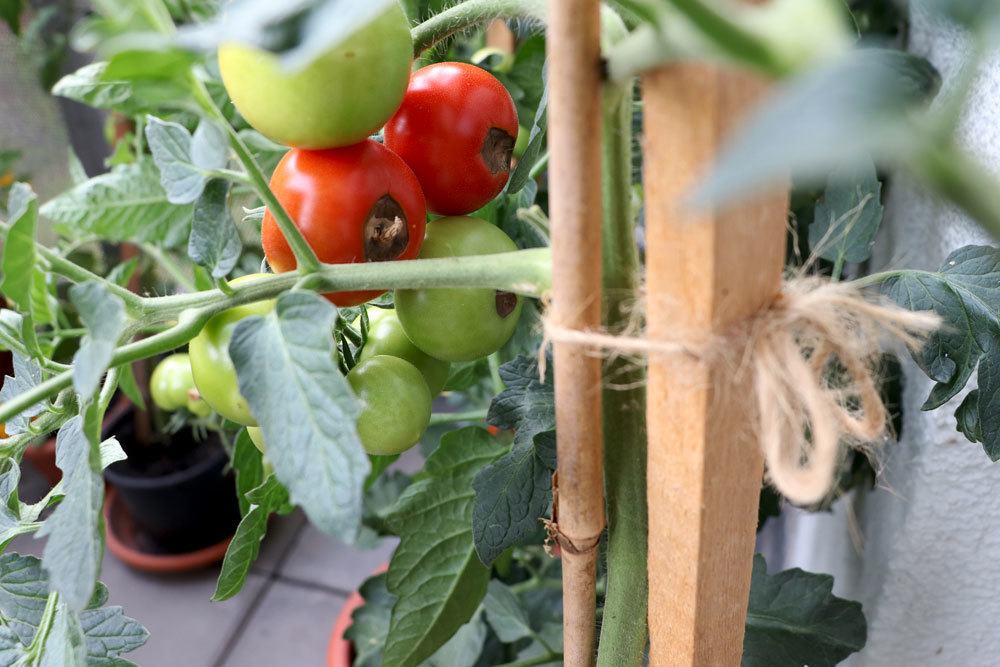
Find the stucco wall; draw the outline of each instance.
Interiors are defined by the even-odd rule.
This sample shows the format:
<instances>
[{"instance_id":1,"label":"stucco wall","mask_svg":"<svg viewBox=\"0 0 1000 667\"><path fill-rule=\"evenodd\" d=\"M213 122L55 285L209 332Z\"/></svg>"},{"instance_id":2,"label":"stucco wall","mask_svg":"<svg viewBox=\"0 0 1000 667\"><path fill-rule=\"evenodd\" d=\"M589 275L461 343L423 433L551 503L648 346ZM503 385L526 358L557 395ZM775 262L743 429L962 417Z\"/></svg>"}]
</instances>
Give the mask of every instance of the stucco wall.
<instances>
[{"instance_id":1,"label":"stucco wall","mask_svg":"<svg viewBox=\"0 0 1000 667\"><path fill-rule=\"evenodd\" d=\"M935 412L919 411L931 384L911 363L906 369L903 441L883 451L879 489L843 500L831 516L791 512L775 529L783 533L770 544L781 565L835 574L837 593L862 602L869 620L869 646L848 664L866 667L941 665L972 667L1000 666L1000 566L1000 514L995 507L1000 494L1000 464L992 464L979 446L967 442L956 430L953 412L965 393ZM929 198L903 179L893 180L888 199L887 220L876 254L876 267L937 268L948 253L965 244L990 242L986 235L960 213ZM1000 176L1000 49L982 69L962 127L963 142ZM951 26L934 23L917 0L913 3L911 50L927 57L940 69L948 87L969 50L963 36Z\"/></svg>"}]
</instances>

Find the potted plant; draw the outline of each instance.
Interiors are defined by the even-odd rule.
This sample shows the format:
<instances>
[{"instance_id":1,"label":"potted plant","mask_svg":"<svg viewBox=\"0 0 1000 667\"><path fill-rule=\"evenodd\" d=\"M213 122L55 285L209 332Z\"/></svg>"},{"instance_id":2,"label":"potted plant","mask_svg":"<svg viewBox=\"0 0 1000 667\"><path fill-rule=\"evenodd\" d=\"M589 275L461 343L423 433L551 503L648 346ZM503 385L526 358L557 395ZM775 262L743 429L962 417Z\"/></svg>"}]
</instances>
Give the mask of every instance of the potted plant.
<instances>
[{"instance_id":1,"label":"potted plant","mask_svg":"<svg viewBox=\"0 0 1000 667\"><path fill-rule=\"evenodd\" d=\"M759 361L752 323L773 325L836 419L787 423L776 445L794 444L792 474L808 470L818 442L834 445L811 508L825 508L847 489L872 479L863 454L841 452L841 438L884 429L883 418L861 430L858 412L882 416L871 329L901 335L945 395L954 396L983 355L967 354L957 376L952 352L993 325L969 321L960 296L970 290L997 312L997 248L959 248L941 271L864 272L882 216L880 174L871 160L901 167L996 231L1000 223L993 178L952 142L952 132L918 132L924 127L952 129L961 99L929 107L940 78L925 60L895 49L853 50L841 3L817 0L722 12L702 0L569 5L528 0L466 0L434 15L423 2L309 3L278 7L145 0L127 8L104 2L75 32L101 59L59 81L53 92L134 120L135 133L117 146L113 169L41 204L27 184L13 183L2 221L0 346L14 353L14 372L0 394L4 461L0 477L13 534L41 531L50 537L41 563L12 554L0 567L34 571L44 610L25 620L0 602L0 616L27 624L5 649L26 658L75 652L90 631L104 513L109 547L157 538L156 550L224 558L214 599L239 594L273 515L299 506L318 529L345 540L392 534L401 540L385 571L369 579L338 615L330 664L446 665L640 664L664 646L649 609L648 518L672 508L648 505L645 364L622 355L685 355L701 372L727 353ZM671 265L661 243L637 243L644 222L652 241L665 225L663 178L677 187L665 150L644 151L632 131L664 120L664 76L634 77L680 57L764 73L779 82L733 150L722 155L703 197L733 198L798 167L789 235L768 248L815 289L850 290L837 309L790 320L767 319L797 298L791 288L724 331L648 342L634 332L662 303L636 311L642 271ZM835 664L864 647L867 630L861 605L832 595L832 578L795 569L773 573L750 550L727 561L724 578L749 586L705 601L735 612L721 628L728 661L782 666ZM38 506L16 497L17 465L29 444L54 432L61 484ZM742 494L731 529L752 547L756 504L760 524L781 507L749 466L731 472ZM140 400L133 364L154 359L152 429L134 414L108 416L118 390ZM118 611L100 628L102 661L142 643L144 631ZM525 19L513 55L493 58L478 30L494 19ZM959 425L970 440L994 442L989 400L978 394L958 410ZM46 344L69 312L78 318L78 344L68 360ZM413 477L387 468L424 437L425 468ZM112 266L78 257L136 243L140 256ZM756 396L758 410L816 393L785 388ZM805 504L777 474L783 459L768 455L769 480ZM898 305L871 304L863 291L876 286ZM573 294L573 287L600 282L601 300ZM947 10L973 30L989 16ZM40 243L39 221L51 223L59 238ZM144 287L128 286L128 275L141 262ZM689 315L710 306L694 288ZM700 94L677 113L720 100ZM713 387L732 390L733 376L719 373ZM434 413L441 392L458 410ZM578 383L556 375L569 367L583 370ZM857 26L875 34L885 24L859 19ZM929 309L946 325L935 334L930 329ZM801 336L803 319L827 327ZM521 126L528 144L513 160ZM907 142L884 140L902 126ZM238 524L226 548L227 518ZM767 221L784 226L785 207ZM192 514L211 520L192 531ZM716 409L704 400L687 412ZM557 350L547 355L543 329ZM871 8L852 2L857 18Z\"/></svg>"}]
</instances>

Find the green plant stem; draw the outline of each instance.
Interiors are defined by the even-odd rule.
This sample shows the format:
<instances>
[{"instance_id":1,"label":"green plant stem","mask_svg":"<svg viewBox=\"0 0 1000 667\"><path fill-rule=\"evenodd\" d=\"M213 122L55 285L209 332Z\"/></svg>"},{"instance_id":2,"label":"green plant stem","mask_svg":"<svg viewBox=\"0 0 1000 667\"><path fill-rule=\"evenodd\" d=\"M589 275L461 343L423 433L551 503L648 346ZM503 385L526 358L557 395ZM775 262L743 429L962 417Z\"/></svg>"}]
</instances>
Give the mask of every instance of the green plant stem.
<instances>
[{"instance_id":1,"label":"green plant stem","mask_svg":"<svg viewBox=\"0 0 1000 667\"><path fill-rule=\"evenodd\" d=\"M493 255L487 263L482 256L335 265L321 264L319 270L305 279L295 273L271 274L233 286L233 294L229 297L219 290L210 290L189 294L144 298L141 308L144 314L163 320L170 320L184 310L222 304L232 306L272 298L295 286L324 292L365 289L426 288L456 287L501 289L532 297L539 297L551 288L551 253L547 247Z\"/></svg>"},{"instance_id":2,"label":"green plant stem","mask_svg":"<svg viewBox=\"0 0 1000 667\"><path fill-rule=\"evenodd\" d=\"M546 3L542 0L467 0L439 13L412 29L415 57L439 42L461 31L482 25L494 19L503 18L532 18L544 20L546 13Z\"/></svg>"},{"instance_id":3,"label":"green plant stem","mask_svg":"<svg viewBox=\"0 0 1000 667\"><path fill-rule=\"evenodd\" d=\"M892 278L897 277L905 273L922 273L932 275L931 272L911 270L909 271L893 270L891 271L885 271L872 274L853 280L850 284L862 289L880 284Z\"/></svg>"},{"instance_id":4,"label":"green plant stem","mask_svg":"<svg viewBox=\"0 0 1000 667\"><path fill-rule=\"evenodd\" d=\"M604 457L607 513L607 585L597 663L599 667L641 667L647 640L647 519L646 484L645 372L642 366L626 358L609 359L604 373L603 406ZM631 204L632 81L621 87L606 85L603 131L603 199L604 217L602 278L606 329L613 332L619 331L627 325L639 289L641 269L635 239L635 218Z\"/></svg>"},{"instance_id":5,"label":"green plant stem","mask_svg":"<svg viewBox=\"0 0 1000 667\"><path fill-rule=\"evenodd\" d=\"M58 602L58 593L51 591L48 595L47 601L37 630L27 651L27 664L31 665L35 665L42 656L46 642L54 620Z\"/></svg>"},{"instance_id":6,"label":"green plant stem","mask_svg":"<svg viewBox=\"0 0 1000 667\"><path fill-rule=\"evenodd\" d=\"M429 425L437 425L464 422L483 422L486 418L487 414L487 410L474 410L476 411L445 413L432 413L430 420Z\"/></svg>"},{"instance_id":7,"label":"green plant stem","mask_svg":"<svg viewBox=\"0 0 1000 667\"><path fill-rule=\"evenodd\" d=\"M488 355L488 363L494 395L503 392L506 388L500 374L500 357L498 352Z\"/></svg>"},{"instance_id":8,"label":"green plant stem","mask_svg":"<svg viewBox=\"0 0 1000 667\"><path fill-rule=\"evenodd\" d=\"M842 276L845 260L845 256L843 252L840 252L837 257L832 268L831 279L832 282L839 282Z\"/></svg>"},{"instance_id":9,"label":"green plant stem","mask_svg":"<svg viewBox=\"0 0 1000 667\"><path fill-rule=\"evenodd\" d=\"M270 188L267 180L246 144L212 99L203 82L192 73L190 81L192 92L197 103L210 118L223 126L229 138L230 145L246 172L246 177L273 216L295 256L299 272L307 274L319 270L320 262L296 225Z\"/></svg>"},{"instance_id":10,"label":"green plant stem","mask_svg":"<svg viewBox=\"0 0 1000 667\"><path fill-rule=\"evenodd\" d=\"M550 652L531 658L502 664L498 667L534 667L538 665L543 665L552 662L561 662L563 657L563 653Z\"/></svg>"}]
</instances>

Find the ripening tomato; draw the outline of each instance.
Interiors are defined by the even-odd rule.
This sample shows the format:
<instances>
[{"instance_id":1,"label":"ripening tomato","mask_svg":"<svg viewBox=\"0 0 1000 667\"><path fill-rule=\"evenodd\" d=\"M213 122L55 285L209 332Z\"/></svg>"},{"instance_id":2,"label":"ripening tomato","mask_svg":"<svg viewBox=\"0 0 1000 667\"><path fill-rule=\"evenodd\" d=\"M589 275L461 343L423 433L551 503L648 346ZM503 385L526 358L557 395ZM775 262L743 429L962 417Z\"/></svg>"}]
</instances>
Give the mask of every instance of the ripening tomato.
<instances>
[{"instance_id":1,"label":"ripening tomato","mask_svg":"<svg viewBox=\"0 0 1000 667\"><path fill-rule=\"evenodd\" d=\"M162 410L172 412L184 407L193 414L199 417L207 417L211 412L211 408L201 397L195 386L189 354L177 353L168 356L158 363L150 377L150 393L154 404Z\"/></svg>"},{"instance_id":2,"label":"ripening tomato","mask_svg":"<svg viewBox=\"0 0 1000 667\"><path fill-rule=\"evenodd\" d=\"M522 298L514 294L490 289L456 288L396 290L394 297L396 313L408 338L419 348L435 358L450 361L470 361L487 356L500 349L514 333L522 308ZM499 228L485 221L474 218L458 216L438 219L429 224L420 258L439 258L503 253L517 250L515 243Z\"/></svg>"},{"instance_id":3,"label":"ripening tomato","mask_svg":"<svg viewBox=\"0 0 1000 667\"><path fill-rule=\"evenodd\" d=\"M385 144L400 156L413 170L422 186L429 210L440 215L462 215L477 210L495 197L507 183L519 125L516 108L510 95L501 83L486 71L468 64L448 62L430 65L414 73L402 105L385 126Z\"/></svg>"},{"instance_id":4,"label":"ripening tomato","mask_svg":"<svg viewBox=\"0 0 1000 667\"><path fill-rule=\"evenodd\" d=\"M414 259L419 252L424 236L426 212L424 198L416 177L401 159L382 145L372 140L343 148L318 151L294 149L286 153L276 168L270 183L273 191L322 262L335 264ZM267 261L275 272L284 272L296 269L296 260L272 214L267 210L262 223L262 245ZM381 295L380 290L328 293L327 298L338 306L356 305Z\"/></svg>"},{"instance_id":5,"label":"ripening tomato","mask_svg":"<svg viewBox=\"0 0 1000 667\"><path fill-rule=\"evenodd\" d=\"M399 106L407 87L412 61L412 42L408 21L400 5L394 2L385 12L298 71L286 71L276 55L260 49L237 44L225 44L219 50L219 65L224 84L236 107L251 125L274 141L293 146L317 149L344 146L359 142L377 131Z\"/></svg>"}]
</instances>

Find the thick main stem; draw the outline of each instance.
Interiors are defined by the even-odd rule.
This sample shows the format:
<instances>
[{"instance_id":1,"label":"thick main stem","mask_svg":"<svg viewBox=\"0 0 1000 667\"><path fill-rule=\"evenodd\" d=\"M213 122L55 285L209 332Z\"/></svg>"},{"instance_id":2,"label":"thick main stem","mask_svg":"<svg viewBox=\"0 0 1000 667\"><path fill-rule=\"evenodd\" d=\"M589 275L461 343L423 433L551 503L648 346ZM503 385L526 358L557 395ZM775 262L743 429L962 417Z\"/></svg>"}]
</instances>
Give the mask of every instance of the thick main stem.
<instances>
[{"instance_id":1,"label":"thick main stem","mask_svg":"<svg viewBox=\"0 0 1000 667\"><path fill-rule=\"evenodd\" d=\"M595 329L601 325L601 133L602 107L600 65L600 8L598 0L579 0L575 2L553 2L550 7L548 38L549 86L550 207L552 223L553 297L550 318L557 326L580 330ZM565 665L578 667L593 664L596 609L596 566L600 536L604 526L603 467L601 428L601 359L558 341L554 346L554 356L559 488L557 518L563 565Z\"/></svg>"},{"instance_id":2,"label":"thick main stem","mask_svg":"<svg viewBox=\"0 0 1000 667\"><path fill-rule=\"evenodd\" d=\"M598 667L638 667L642 666L647 640L647 538L645 391L645 372L642 364L619 356L606 363L603 395L603 417L605 484L607 499L607 590L604 603L598 657ZM604 147L603 177L604 183L603 271L605 326L608 331L620 331L628 326L640 285L640 268L631 200L631 134L632 112L631 81L623 88L609 87L605 94Z\"/></svg>"},{"instance_id":3,"label":"thick main stem","mask_svg":"<svg viewBox=\"0 0 1000 667\"><path fill-rule=\"evenodd\" d=\"M412 29L411 33L414 45L414 53L418 56L424 51L439 42L459 32L481 25L498 18L527 18L544 19L546 12L546 3L542 0L467 0L439 13Z\"/></svg>"}]
</instances>

